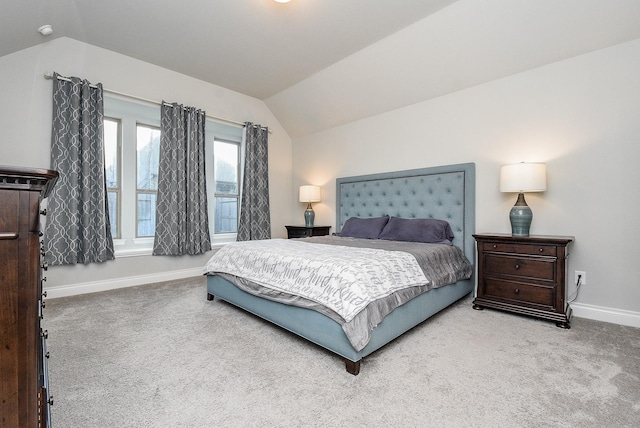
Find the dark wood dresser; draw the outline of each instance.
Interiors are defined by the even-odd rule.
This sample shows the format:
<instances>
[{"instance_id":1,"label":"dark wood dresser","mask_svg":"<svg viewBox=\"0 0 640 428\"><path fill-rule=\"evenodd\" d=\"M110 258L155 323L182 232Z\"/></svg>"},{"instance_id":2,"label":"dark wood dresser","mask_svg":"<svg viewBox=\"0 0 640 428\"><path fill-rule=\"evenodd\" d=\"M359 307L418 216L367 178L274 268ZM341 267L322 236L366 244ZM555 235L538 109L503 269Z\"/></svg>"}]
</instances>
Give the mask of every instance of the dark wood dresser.
<instances>
[{"instance_id":1,"label":"dark wood dresser","mask_svg":"<svg viewBox=\"0 0 640 428\"><path fill-rule=\"evenodd\" d=\"M477 242L478 258L478 283L476 297L473 303L474 309L493 308L555 321L558 327L570 328L571 310L566 299L566 260L568 256L567 247L575 238L567 236L541 236L515 237L505 234L478 234L473 235Z\"/></svg>"},{"instance_id":2,"label":"dark wood dresser","mask_svg":"<svg viewBox=\"0 0 640 428\"><path fill-rule=\"evenodd\" d=\"M42 312L44 305L42 287L42 270L46 270L40 231L40 200L48 195L58 176L56 171L0 166L0 427L15 428L50 427L49 408L52 402L48 389L46 338L47 333L41 329Z\"/></svg>"},{"instance_id":3,"label":"dark wood dresser","mask_svg":"<svg viewBox=\"0 0 640 428\"><path fill-rule=\"evenodd\" d=\"M301 226L284 226L287 230L289 240L290 239L295 238L299 238L315 236L320 236L329 235L331 226L315 226L311 227Z\"/></svg>"}]
</instances>

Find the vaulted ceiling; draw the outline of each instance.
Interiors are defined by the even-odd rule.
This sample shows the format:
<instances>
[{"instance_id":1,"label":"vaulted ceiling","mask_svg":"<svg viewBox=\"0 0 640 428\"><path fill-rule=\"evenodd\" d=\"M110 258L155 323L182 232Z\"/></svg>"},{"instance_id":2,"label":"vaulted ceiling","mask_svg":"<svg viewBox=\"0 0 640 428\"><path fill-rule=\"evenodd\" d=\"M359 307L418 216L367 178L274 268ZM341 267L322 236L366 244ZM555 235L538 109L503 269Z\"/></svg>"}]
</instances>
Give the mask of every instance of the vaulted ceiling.
<instances>
[{"instance_id":1,"label":"vaulted ceiling","mask_svg":"<svg viewBox=\"0 0 640 428\"><path fill-rule=\"evenodd\" d=\"M0 0L0 57L56 37L68 37L145 61L264 100L293 138L311 133L609 46L640 38L640 0L293 0L286 5L269 0ZM43 24L52 24L54 33L47 39L36 31Z\"/></svg>"},{"instance_id":2,"label":"vaulted ceiling","mask_svg":"<svg viewBox=\"0 0 640 428\"><path fill-rule=\"evenodd\" d=\"M65 36L142 60L261 99L274 95L326 67L454 2L456 0L294 0L285 5L271 0L52 0L0 0L0 56L47 40L36 31L41 25L51 24L55 32L49 38Z\"/></svg>"}]
</instances>

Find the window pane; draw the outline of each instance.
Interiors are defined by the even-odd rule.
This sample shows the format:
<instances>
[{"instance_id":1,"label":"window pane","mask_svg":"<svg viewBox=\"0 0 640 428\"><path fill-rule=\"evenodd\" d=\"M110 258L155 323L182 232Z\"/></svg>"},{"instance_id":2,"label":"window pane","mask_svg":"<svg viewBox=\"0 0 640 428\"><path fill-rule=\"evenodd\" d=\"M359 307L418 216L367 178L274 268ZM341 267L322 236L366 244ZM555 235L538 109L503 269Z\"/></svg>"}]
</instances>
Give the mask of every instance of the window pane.
<instances>
[{"instance_id":1,"label":"window pane","mask_svg":"<svg viewBox=\"0 0 640 428\"><path fill-rule=\"evenodd\" d=\"M156 194L152 194L138 193L137 210L137 237L154 237L156 214Z\"/></svg>"},{"instance_id":2,"label":"window pane","mask_svg":"<svg viewBox=\"0 0 640 428\"><path fill-rule=\"evenodd\" d=\"M215 166L214 164L215 193L219 194L238 195L238 161L239 145L220 141L214 141L214 152Z\"/></svg>"},{"instance_id":3,"label":"window pane","mask_svg":"<svg viewBox=\"0 0 640 428\"><path fill-rule=\"evenodd\" d=\"M104 139L106 182L107 188L115 188L119 187L118 172L118 141L119 121L108 119L104 119Z\"/></svg>"},{"instance_id":4,"label":"window pane","mask_svg":"<svg viewBox=\"0 0 640 428\"><path fill-rule=\"evenodd\" d=\"M215 197L215 222L214 233L237 233L238 215L238 198Z\"/></svg>"},{"instance_id":5,"label":"window pane","mask_svg":"<svg viewBox=\"0 0 640 428\"><path fill-rule=\"evenodd\" d=\"M139 125L137 127L137 188L144 190L157 190L159 157L160 137L160 129Z\"/></svg>"},{"instance_id":6,"label":"window pane","mask_svg":"<svg viewBox=\"0 0 640 428\"><path fill-rule=\"evenodd\" d=\"M120 236L119 231L117 226L118 222L117 220L118 206L118 196L117 192L113 192L109 191L108 194L109 213L110 221L111 232L113 238L119 238Z\"/></svg>"}]
</instances>

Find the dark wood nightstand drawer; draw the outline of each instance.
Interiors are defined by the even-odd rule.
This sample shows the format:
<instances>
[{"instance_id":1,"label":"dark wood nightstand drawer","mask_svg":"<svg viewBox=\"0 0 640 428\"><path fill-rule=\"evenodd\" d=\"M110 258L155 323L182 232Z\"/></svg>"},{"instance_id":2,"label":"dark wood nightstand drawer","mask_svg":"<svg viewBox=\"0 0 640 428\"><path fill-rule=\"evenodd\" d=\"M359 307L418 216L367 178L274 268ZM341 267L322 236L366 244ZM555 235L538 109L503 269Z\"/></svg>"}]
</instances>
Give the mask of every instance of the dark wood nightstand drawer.
<instances>
[{"instance_id":1,"label":"dark wood nightstand drawer","mask_svg":"<svg viewBox=\"0 0 640 428\"><path fill-rule=\"evenodd\" d=\"M314 226L308 228L304 226L290 226L288 225L284 227L287 229L287 234L289 239L296 238L300 238L316 236L322 236L329 235L331 226Z\"/></svg>"},{"instance_id":2,"label":"dark wood nightstand drawer","mask_svg":"<svg viewBox=\"0 0 640 428\"><path fill-rule=\"evenodd\" d=\"M311 230L307 231L306 229L302 228L297 228L292 230L288 230L288 239L299 238L307 237L311 236Z\"/></svg>"},{"instance_id":3,"label":"dark wood nightstand drawer","mask_svg":"<svg viewBox=\"0 0 640 428\"><path fill-rule=\"evenodd\" d=\"M543 305L547 307L553 307L554 303L555 291L554 287L547 287L514 282L493 278L485 278L484 283L484 291L487 297L491 296L504 299L514 300L523 303L527 303Z\"/></svg>"},{"instance_id":4,"label":"dark wood nightstand drawer","mask_svg":"<svg viewBox=\"0 0 640 428\"><path fill-rule=\"evenodd\" d=\"M557 247L550 245L527 245L511 243L505 243L485 242L481 244L483 251L487 251L511 253L550 256L555 257L557 254Z\"/></svg>"},{"instance_id":5,"label":"dark wood nightstand drawer","mask_svg":"<svg viewBox=\"0 0 640 428\"><path fill-rule=\"evenodd\" d=\"M554 259L533 258L528 256L518 257L518 255L499 255L487 253L484 258L484 271L485 275L508 275L529 278L534 278L537 280L542 280L555 281L555 276L556 264Z\"/></svg>"}]
</instances>

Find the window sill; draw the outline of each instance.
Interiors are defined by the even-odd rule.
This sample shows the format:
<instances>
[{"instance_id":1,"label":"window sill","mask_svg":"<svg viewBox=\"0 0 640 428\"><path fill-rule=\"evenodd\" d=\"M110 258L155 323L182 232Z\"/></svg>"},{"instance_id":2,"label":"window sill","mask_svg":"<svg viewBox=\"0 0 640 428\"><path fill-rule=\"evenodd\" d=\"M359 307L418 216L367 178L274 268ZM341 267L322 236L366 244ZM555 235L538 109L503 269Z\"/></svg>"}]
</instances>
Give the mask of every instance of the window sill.
<instances>
[{"instance_id":1,"label":"window sill","mask_svg":"<svg viewBox=\"0 0 640 428\"><path fill-rule=\"evenodd\" d=\"M144 256L148 256L152 255L154 238L136 238L132 240L122 239L114 239L114 249L116 259L117 258ZM133 242L133 245L126 246L127 242Z\"/></svg>"},{"instance_id":2,"label":"window sill","mask_svg":"<svg viewBox=\"0 0 640 428\"><path fill-rule=\"evenodd\" d=\"M123 249L115 251L115 257L118 258L132 257L143 256L151 256L153 250L150 246L149 248L141 248Z\"/></svg>"},{"instance_id":3,"label":"window sill","mask_svg":"<svg viewBox=\"0 0 640 428\"><path fill-rule=\"evenodd\" d=\"M115 257L120 258L146 256L152 256L154 238L136 238L132 240L135 247L132 246L126 247L127 239L114 239ZM216 237L211 244L211 250L217 250L228 244L236 241L236 236L234 234L221 237Z\"/></svg>"}]
</instances>

